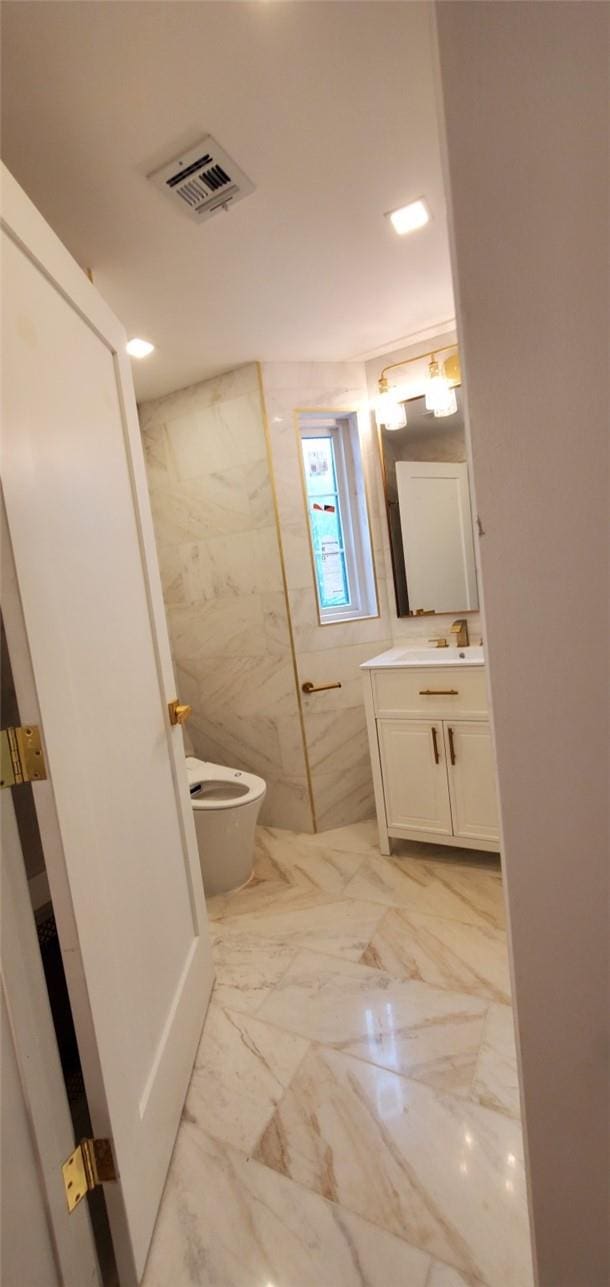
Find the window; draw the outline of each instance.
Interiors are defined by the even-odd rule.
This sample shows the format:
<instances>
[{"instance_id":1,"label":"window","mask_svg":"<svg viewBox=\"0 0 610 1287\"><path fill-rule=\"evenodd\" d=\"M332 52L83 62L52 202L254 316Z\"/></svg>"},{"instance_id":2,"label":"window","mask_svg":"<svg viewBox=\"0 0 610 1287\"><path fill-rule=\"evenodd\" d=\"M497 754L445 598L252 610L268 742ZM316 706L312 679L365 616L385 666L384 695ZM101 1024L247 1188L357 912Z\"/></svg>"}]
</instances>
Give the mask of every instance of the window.
<instances>
[{"instance_id":1,"label":"window","mask_svg":"<svg viewBox=\"0 0 610 1287\"><path fill-rule=\"evenodd\" d=\"M313 558L320 620L322 624L378 614L371 543L359 436L356 415L328 417L311 412L300 414L300 430L307 511Z\"/></svg>"}]
</instances>

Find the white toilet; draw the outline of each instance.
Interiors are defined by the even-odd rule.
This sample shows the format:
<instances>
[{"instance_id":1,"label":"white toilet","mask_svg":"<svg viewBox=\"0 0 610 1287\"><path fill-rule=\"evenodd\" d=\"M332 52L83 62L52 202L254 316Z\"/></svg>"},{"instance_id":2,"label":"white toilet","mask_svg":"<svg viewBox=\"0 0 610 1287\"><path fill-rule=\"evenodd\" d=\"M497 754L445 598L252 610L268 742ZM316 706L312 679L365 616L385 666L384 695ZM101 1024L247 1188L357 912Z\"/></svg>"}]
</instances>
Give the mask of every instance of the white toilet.
<instances>
[{"instance_id":1,"label":"white toilet","mask_svg":"<svg viewBox=\"0 0 610 1287\"><path fill-rule=\"evenodd\" d=\"M255 829L257 820L266 792L266 782L257 776L187 756L186 761L204 888L207 896L228 892L240 888L249 881L253 869Z\"/></svg>"}]
</instances>

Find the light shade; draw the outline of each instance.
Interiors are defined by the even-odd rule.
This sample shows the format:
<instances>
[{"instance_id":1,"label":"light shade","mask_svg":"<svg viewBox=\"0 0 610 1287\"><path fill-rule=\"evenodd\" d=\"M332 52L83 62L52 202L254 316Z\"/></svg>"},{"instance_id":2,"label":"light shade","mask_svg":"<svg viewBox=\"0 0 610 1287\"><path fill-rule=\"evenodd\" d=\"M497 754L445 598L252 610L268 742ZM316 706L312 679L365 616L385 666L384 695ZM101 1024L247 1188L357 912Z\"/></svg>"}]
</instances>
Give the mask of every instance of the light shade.
<instances>
[{"instance_id":1,"label":"light shade","mask_svg":"<svg viewBox=\"0 0 610 1287\"><path fill-rule=\"evenodd\" d=\"M407 423L406 407L398 398L394 389L381 392L378 396L375 403L375 413L378 426L390 431L398 430L405 427Z\"/></svg>"},{"instance_id":2,"label":"light shade","mask_svg":"<svg viewBox=\"0 0 610 1287\"><path fill-rule=\"evenodd\" d=\"M430 215L424 199L418 199L387 214L396 232L400 235L404 235L425 225L430 220Z\"/></svg>"},{"instance_id":3,"label":"light shade","mask_svg":"<svg viewBox=\"0 0 610 1287\"><path fill-rule=\"evenodd\" d=\"M132 357L140 359L146 357L153 351L155 346L148 341L138 337L134 337L127 342L126 347L127 353Z\"/></svg>"},{"instance_id":4,"label":"light shade","mask_svg":"<svg viewBox=\"0 0 610 1287\"><path fill-rule=\"evenodd\" d=\"M448 416L457 413L457 402L455 392L445 375L441 373L438 361L433 356L428 369L428 377L425 395L425 401L426 409L432 411L436 417Z\"/></svg>"}]
</instances>

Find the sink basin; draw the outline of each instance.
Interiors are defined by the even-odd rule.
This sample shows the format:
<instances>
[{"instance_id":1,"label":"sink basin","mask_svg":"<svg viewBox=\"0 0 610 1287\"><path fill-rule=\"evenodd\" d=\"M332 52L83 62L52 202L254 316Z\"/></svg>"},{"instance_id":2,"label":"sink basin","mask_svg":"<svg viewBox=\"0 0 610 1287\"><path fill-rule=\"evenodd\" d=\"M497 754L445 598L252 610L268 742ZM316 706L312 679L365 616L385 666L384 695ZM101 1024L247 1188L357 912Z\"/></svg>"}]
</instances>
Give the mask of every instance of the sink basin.
<instances>
[{"instance_id":1,"label":"sink basin","mask_svg":"<svg viewBox=\"0 0 610 1287\"><path fill-rule=\"evenodd\" d=\"M430 647L414 648L396 647L364 663L362 668L429 666L458 665L484 665L484 651L482 646L473 646L461 648L451 647L440 648Z\"/></svg>"}]
</instances>

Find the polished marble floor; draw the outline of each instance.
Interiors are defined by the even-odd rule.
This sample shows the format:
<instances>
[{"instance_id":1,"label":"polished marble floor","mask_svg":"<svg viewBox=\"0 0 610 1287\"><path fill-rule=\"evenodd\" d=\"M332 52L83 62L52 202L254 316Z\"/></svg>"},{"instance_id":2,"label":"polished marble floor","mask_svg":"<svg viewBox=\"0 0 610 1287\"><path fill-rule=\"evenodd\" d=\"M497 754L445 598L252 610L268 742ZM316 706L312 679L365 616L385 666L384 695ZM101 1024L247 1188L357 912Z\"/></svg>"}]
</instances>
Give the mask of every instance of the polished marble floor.
<instances>
[{"instance_id":1,"label":"polished marble floor","mask_svg":"<svg viewBox=\"0 0 610 1287\"><path fill-rule=\"evenodd\" d=\"M216 981L151 1250L144 1287L532 1287L513 1027L499 865L491 856L403 843L391 859L380 856L374 822L365 822L313 837L260 827L254 881L240 892L210 900Z\"/></svg>"}]
</instances>

